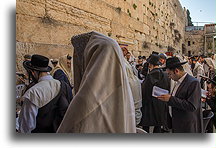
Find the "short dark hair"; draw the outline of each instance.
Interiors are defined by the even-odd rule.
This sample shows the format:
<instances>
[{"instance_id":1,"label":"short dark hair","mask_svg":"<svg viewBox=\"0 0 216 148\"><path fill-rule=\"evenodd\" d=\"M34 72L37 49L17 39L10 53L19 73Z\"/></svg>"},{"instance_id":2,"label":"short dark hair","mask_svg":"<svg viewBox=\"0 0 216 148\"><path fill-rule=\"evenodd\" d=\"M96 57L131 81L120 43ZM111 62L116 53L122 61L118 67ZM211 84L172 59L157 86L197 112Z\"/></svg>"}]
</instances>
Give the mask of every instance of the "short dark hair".
<instances>
[{"instance_id":1,"label":"short dark hair","mask_svg":"<svg viewBox=\"0 0 216 148\"><path fill-rule=\"evenodd\" d=\"M203 55L198 56L200 57L203 58L206 58L206 56L202 54Z\"/></svg>"}]
</instances>

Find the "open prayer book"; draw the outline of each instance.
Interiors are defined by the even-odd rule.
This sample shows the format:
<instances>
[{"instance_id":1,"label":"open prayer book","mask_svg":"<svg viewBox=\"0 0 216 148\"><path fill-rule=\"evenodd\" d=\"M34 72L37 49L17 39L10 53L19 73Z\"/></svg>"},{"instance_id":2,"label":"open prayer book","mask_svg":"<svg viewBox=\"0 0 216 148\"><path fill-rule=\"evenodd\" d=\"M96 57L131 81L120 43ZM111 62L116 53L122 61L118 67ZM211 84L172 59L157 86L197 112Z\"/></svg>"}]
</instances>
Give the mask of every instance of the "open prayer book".
<instances>
[{"instance_id":1,"label":"open prayer book","mask_svg":"<svg viewBox=\"0 0 216 148\"><path fill-rule=\"evenodd\" d=\"M169 92L169 91L156 86L153 87L152 95L153 97L157 97L162 95L170 93Z\"/></svg>"}]
</instances>

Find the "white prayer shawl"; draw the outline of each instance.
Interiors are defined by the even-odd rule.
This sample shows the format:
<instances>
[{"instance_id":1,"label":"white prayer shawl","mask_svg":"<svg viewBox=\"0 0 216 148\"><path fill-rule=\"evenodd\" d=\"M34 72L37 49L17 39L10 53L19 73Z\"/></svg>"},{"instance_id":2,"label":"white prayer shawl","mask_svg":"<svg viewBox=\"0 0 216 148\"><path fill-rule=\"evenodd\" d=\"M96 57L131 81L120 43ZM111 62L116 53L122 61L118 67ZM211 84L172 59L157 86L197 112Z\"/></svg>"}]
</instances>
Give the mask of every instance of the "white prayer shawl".
<instances>
[{"instance_id":1,"label":"white prayer shawl","mask_svg":"<svg viewBox=\"0 0 216 148\"><path fill-rule=\"evenodd\" d=\"M193 76L192 69L191 71L191 66L187 63L186 63L182 65L183 68L185 72L186 72L190 75ZM180 61L180 62L184 62L187 60L184 60L182 56L179 55L175 56L178 57Z\"/></svg>"},{"instance_id":2,"label":"white prayer shawl","mask_svg":"<svg viewBox=\"0 0 216 148\"><path fill-rule=\"evenodd\" d=\"M132 66L128 63L128 61L124 58L126 69L126 73L127 71L128 78L132 93L134 101L135 108L135 112L136 124L139 124L141 120L142 114L140 109L142 106L142 99L141 84L139 80L135 75L133 72Z\"/></svg>"},{"instance_id":3,"label":"white prayer shawl","mask_svg":"<svg viewBox=\"0 0 216 148\"><path fill-rule=\"evenodd\" d=\"M216 69L215 61L211 58L205 58L205 60L207 64L209 67L210 68L213 70L214 69Z\"/></svg>"},{"instance_id":4,"label":"white prayer shawl","mask_svg":"<svg viewBox=\"0 0 216 148\"><path fill-rule=\"evenodd\" d=\"M64 55L60 57L57 66L56 64L56 68L55 66L51 72L52 77L56 71L60 69L64 72L68 79L71 85L73 86L73 71L72 64L73 64L71 61L71 65L70 69L67 65L67 55Z\"/></svg>"},{"instance_id":5,"label":"white prayer shawl","mask_svg":"<svg viewBox=\"0 0 216 148\"><path fill-rule=\"evenodd\" d=\"M96 32L90 32L90 38L85 48L83 58L83 74L81 77L80 85L75 83L75 88L77 84L79 86L78 90L72 101L58 130L59 133L134 133L136 132L134 104L132 95L128 80L127 79L126 69L124 63L124 58L121 50L117 42L112 39L105 36ZM75 47L74 59L78 55ZM74 66L74 74L77 72ZM82 35L80 35L80 39L82 39ZM76 79L76 75L74 75L75 81Z\"/></svg>"},{"instance_id":6,"label":"white prayer shawl","mask_svg":"<svg viewBox=\"0 0 216 148\"><path fill-rule=\"evenodd\" d=\"M216 54L214 54L212 60L214 64L215 67L216 67ZM214 68L215 70L216 68Z\"/></svg>"},{"instance_id":7,"label":"white prayer shawl","mask_svg":"<svg viewBox=\"0 0 216 148\"><path fill-rule=\"evenodd\" d=\"M61 85L60 81L53 79L51 80L44 80L39 82L29 89L27 90L23 96L23 98L29 99L33 104L40 108L46 105L47 104L58 95L59 91L60 91Z\"/></svg>"},{"instance_id":8,"label":"white prayer shawl","mask_svg":"<svg viewBox=\"0 0 216 148\"><path fill-rule=\"evenodd\" d=\"M193 70L193 74L195 78L197 78L200 82L201 78L200 75L204 75L204 70L203 65L198 62L195 64L195 66Z\"/></svg>"}]
</instances>

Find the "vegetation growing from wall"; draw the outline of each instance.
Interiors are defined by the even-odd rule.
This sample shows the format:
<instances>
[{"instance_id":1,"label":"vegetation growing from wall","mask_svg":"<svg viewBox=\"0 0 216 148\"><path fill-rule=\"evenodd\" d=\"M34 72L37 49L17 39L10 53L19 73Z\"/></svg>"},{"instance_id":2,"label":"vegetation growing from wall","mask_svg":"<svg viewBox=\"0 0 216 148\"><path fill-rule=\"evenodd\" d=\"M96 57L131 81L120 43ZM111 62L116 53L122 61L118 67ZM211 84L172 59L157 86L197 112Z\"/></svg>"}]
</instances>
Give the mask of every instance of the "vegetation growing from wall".
<instances>
[{"instance_id":1,"label":"vegetation growing from wall","mask_svg":"<svg viewBox=\"0 0 216 148\"><path fill-rule=\"evenodd\" d=\"M192 22L191 15L190 17L190 12L191 11L187 10L187 14L188 26L194 26Z\"/></svg>"}]
</instances>

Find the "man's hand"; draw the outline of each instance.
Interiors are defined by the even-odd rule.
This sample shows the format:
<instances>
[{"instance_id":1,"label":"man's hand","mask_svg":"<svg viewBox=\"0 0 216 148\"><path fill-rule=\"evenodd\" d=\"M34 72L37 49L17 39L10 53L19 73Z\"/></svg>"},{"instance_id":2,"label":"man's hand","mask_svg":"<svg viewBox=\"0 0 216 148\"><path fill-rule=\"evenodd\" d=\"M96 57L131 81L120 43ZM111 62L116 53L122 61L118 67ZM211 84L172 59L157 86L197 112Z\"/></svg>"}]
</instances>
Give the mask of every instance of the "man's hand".
<instances>
[{"instance_id":1,"label":"man's hand","mask_svg":"<svg viewBox=\"0 0 216 148\"><path fill-rule=\"evenodd\" d=\"M171 96L170 94L167 94L159 96L157 98L162 101L168 102L170 100Z\"/></svg>"}]
</instances>

